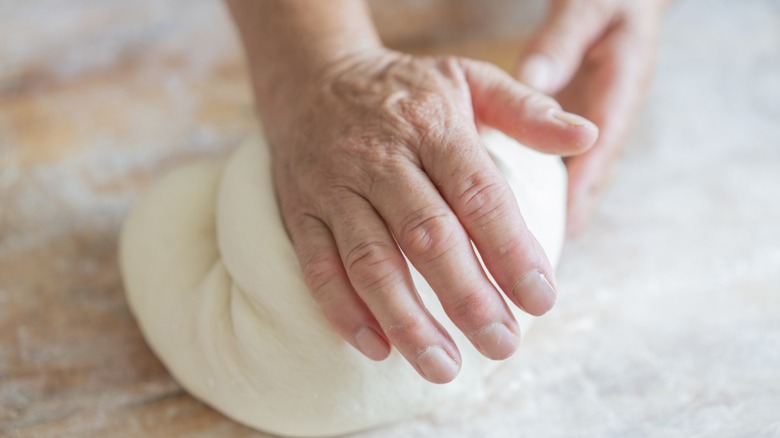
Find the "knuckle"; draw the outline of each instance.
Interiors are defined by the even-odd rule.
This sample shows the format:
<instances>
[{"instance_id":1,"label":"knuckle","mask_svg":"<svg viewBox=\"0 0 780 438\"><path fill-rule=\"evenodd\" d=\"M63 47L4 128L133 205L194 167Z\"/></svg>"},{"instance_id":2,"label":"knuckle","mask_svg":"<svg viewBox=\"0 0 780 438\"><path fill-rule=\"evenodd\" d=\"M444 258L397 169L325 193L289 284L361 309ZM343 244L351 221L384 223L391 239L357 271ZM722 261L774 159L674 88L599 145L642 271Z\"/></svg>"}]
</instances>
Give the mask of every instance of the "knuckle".
<instances>
[{"instance_id":1,"label":"knuckle","mask_svg":"<svg viewBox=\"0 0 780 438\"><path fill-rule=\"evenodd\" d=\"M453 83L460 86L466 86L465 75L465 70L468 63L479 64L479 61L473 61L450 55L446 55L433 58L437 69L439 73Z\"/></svg>"},{"instance_id":2,"label":"knuckle","mask_svg":"<svg viewBox=\"0 0 780 438\"><path fill-rule=\"evenodd\" d=\"M298 195L306 205L313 207L319 207L323 201L342 194L342 190L333 190L344 183L344 178L337 175L330 165L323 163L316 166L310 166L300 169L297 175L298 180L297 185Z\"/></svg>"},{"instance_id":3,"label":"knuckle","mask_svg":"<svg viewBox=\"0 0 780 438\"><path fill-rule=\"evenodd\" d=\"M464 151L476 149L480 143L479 137L475 133L463 128L465 119L457 114L449 117L430 121L419 131L418 151L421 162L433 169L444 169L449 165L451 157L464 153Z\"/></svg>"},{"instance_id":4,"label":"knuckle","mask_svg":"<svg viewBox=\"0 0 780 438\"><path fill-rule=\"evenodd\" d=\"M328 301L331 288L329 286L335 282L341 270L340 261L335 255L326 253L320 253L313 256L304 264L302 269L305 281L309 287L315 299L320 302Z\"/></svg>"},{"instance_id":5,"label":"knuckle","mask_svg":"<svg viewBox=\"0 0 780 438\"><path fill-rule=\"evenodd\" d=\"M456 143L457 139L453 138L453 126L457 126L457 117L448 117L446 118L430 119L425 124L418 127L417 134L419 139L418 144L418 148L421 159L425 162L434 159L442 154L444 149L451 147L451 144Z\"/></svg>"},{"instance_id":6,"label":"knuckle","mask_svg":"<svg viewBox=\"0 0 780 438\"><path fill-rule=\"evenodd\" d=\"M344 264L350 278L358 288L367 291L372 291L381 290L383 286L393 281L395 274L393 267L393 253L394 248L387 242L374 240L360 243L347 252L344 258Z\"/></svg>"},{"instance_id":7,"label":"knuckle","mask_svg":"<svg viewBox=\"0 0 780 438\"><path fill-rule=\"evenodd\" d=\"M456 324L467 332L471 329L479 329L487 323L494 320L488 317L492 312L490 300L484 294L477 292L471 292L456 298L446 301L444 305L448 315Z\"/></svg>"},{"instance_id":8,"label":"knuckle","mask_svg":"<svg viewBox=\"0 0 780 438\"><path fill-rule=\"evenodd\" d=\"M390 142L384 137L368 132L361 137L353 136L340 139L339 150L319 154L314 158L305 157L293 171L294 187L300 193L300 197L308 203L315 205L333 205L353 195L368 193L376 182L378 175L390 172L397 168L404 158L403 151L389 146Z\"/></svg>"},{"instance_id":9,"label":"knuckle","mask_svg":"<svg viewBox=\"0 0 780 438\"><path fill-rule=\"evenodd\" d=\"M373 182L369 172L361 172L361 166L354 162L351 163L343 159L340 170L337 163L331 165L326 175L322 175L319 179L310 182L310 189L312 193L318 195L320 200L330 205L343 202L358 194L363 193Z\"/></svg>"},{"instance_id":10,"label":"knuckle","mask_svg":"<svg viewBox=\"0 0 780 438\"><path fill-rule=\"evenodd\" d=\"M416 211L407 216L402 222L399 239L402 247L407 251L413 254L424 257L428 262L440 257L452 249L457 242L456 236L458 224L451 213L437 208L424 208Z\"/></svg>"},{"instance_id":11,"label":"knuckle","mask_svg":"<svg viewBox=\"0 0 780 438\"><path fill-rule=\"evenodd\" d=\"M466 81L453 76L456 74L448 71L439 71L437 75L429 71L421 82L426 85L419 86L389 95L382 103L383 118L392 122L393 132L399 137L405 139L413 144L417 144L417 139L426 135L429 131L445 133L448 127L470 117L470 96L467 87L461 83Z\"/></svg>"},{"instance_id":12,"label":"knuckle","mask_svg":"<svg viewBox=\"0 0 780 438\"><path fill-rule=\"evenodd\" d=\"M475 173L461 182L456 194L460 204L463 219L480 226L499 218L505 213L510 190L505 182L496 177Z\"/></svg>"},{"instance_id":13,"label":"knuckle","mask_svg":"<svg viewBox=\"0 0 780 438\"><path fill-rule=\"evenodd\" d=\"M442 93L438 90L432 90L430 91L419 91L411 98L400 101L398 105L398 111L402 116L403 120L411 126L411 132L417 136L431 129L433 124L434 129L441 125L431 121L443 121L448 120L455 111L452 102L442 98Z\"/></svg>"},{"instance_id":14,"label":"knuckle","mask_svg":"<svg viewBox=\"0 0 780 438\"><path fill-rule=\"evenodd\" d=\"M343 206L349 206L352 200L358 195L358 191L351 185L342 181L331 180L329 183L318 188L311 188L317 192L319 202L325 206L329 206L337 210Z\"/></svg>"},{"instance_id":15,"label":"knuckle","mask_svg":"<svg viewBox=\"0 0 780 438\"><path fill-rule=\"evenodd\" d=\"M387 180L393 180L408 169L411 163L415 163L416 157L412 151L405 147L399 145L399 140L386 134L378 135L371 133L366 133L364 137L357 139L352 138L344 140L345 152L329 159L327 168L315 174L316 178L311 178L307 180L308 193L312 199L323 203L325 207L330 206L336 206L345 199L351 198L355 196L368 196L380 184ZM301 178L308 178L304 173Z\"/></svg>"},{"instance_id":16,"label":"knuckle","mask_svg":"<svg viewBox=\"0 0 780 438\"><path fill-rule=\"evenodd\" d=\"M415 345L421 338L427 325L427 318L422 314L415 314L402 317L383 327L385 333L394 345Z\"/></svg>"},{"instance_id":17,"label":"knuckle","mask_svg":"<svg viewBox=\"0 0 780 438\"><path fill-rule=\"evenodd\" d=\"M453 72L460 71L461 60L459 57L452 55L440 55L432 58L437 65L440 71L449 72Z\"/></svg>"}]
</instances>

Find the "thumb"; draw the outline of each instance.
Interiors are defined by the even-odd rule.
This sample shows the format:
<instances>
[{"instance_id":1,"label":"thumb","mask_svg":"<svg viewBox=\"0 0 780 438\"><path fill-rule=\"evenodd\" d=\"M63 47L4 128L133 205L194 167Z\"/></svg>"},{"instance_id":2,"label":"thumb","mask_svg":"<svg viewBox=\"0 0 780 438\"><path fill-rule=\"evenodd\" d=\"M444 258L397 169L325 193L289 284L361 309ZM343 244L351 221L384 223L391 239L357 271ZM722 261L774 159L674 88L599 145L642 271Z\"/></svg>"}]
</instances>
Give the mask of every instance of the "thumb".
<instances>
[{"instance_id":1,"label":"thumb","mask_svg":"<svg viewBox=\"0 0 780 438\"><path fill-rule=\"evenodd\" d=\"M612 18L612 7L603 5L612 2L597 2L578 0L552 0L549 15L545 22L533 35L518 63L515 72L519 80L540 91L549 94L555 94L571 80L590 46L604 33Z\"/></svg>"},{"instance_id":2,"label":"thumb","mask_svg":"<svg viewBox=\"0 0 780 438\"><path fill-rule=\"evenodd\" d=\"M595 124L580 116L563 111L555 100L521 83L494 65L477 61L462 59L461 64L470 90L474 115L477 122L498 129L521 143L542 152L565 156L575 155L583 152L594 144L598 136L598 129Z\"/></svg>"}]
</instances>

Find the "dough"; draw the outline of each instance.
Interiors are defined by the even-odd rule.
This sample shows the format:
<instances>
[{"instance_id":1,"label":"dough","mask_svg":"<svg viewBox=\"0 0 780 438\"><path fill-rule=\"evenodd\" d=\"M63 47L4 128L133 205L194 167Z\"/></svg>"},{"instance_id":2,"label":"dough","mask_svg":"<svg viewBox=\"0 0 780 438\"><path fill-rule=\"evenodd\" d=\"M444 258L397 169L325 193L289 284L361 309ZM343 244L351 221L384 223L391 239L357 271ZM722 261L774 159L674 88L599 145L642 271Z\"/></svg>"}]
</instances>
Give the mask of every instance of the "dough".
<instances>
[{"instance_id":1,"label":"dough","mask_svg":"<svg viewBox=\"0 0 780 438\"><path fill-rule=\"evenodd\" d=\"M272 184L269 155L261 138L253 138L237 149L226 162L203 161L174 170L153 187L136 205L122 231L120 255L128 301L149 344L180 384L196 397L243 424L272 433L293 436L319 436L347 433L417 416L445 405L447 401L479 392L485 378L499 364L482 357L450 322L424 279L412 268L414 282L425 304L453 337L462 352L463 368L454 382L442 386L428 383L394 350L389 358L378 363L364 357L331 329L306 287L295 255L280 218ZM565 209L565 171L559 158L533 152L496 131L483 132L484 144L514 190L525 219L553 263L557 261L563 237ZM532 318L510 305L523 328L527 328Z\"/></svg>"}]
</instances>

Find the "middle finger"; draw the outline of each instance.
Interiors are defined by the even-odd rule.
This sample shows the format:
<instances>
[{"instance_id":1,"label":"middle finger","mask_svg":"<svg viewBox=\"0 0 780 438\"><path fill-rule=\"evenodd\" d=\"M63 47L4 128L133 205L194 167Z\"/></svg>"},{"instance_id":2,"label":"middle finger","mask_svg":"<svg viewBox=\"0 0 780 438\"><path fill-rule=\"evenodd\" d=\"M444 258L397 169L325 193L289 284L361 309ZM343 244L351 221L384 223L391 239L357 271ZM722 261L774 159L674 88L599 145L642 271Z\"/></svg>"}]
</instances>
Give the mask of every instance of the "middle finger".
<instances>
[{"instance_id":1,"label":"middle finger","mask_svg":"<svg viewBox=\"0 0 780 438\"><path fill-rule=\"evenodd\" d=\"M492 359L503 359L509 357L517 348L520 329L500 293L490 282L475 253L467 234L455 215L423 171L409 162L387 179L378 181L371 193L371 200L387 223L401 248L413 264L425 278L439 298L445 311L450 318L482 354Z\"/></svg>"}]
</instances>

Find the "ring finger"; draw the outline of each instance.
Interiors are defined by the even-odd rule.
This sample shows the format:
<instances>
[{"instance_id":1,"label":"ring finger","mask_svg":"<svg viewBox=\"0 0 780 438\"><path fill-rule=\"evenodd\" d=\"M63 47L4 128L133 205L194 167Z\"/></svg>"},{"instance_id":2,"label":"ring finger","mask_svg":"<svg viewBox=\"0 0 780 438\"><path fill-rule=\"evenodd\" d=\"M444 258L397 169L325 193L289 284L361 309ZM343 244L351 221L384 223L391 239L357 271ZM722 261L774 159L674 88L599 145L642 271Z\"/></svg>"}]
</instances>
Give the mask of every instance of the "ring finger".
<instances>
[{"instance_id":1,"label":"ring finger","mask_svg":"<svg viewBox=\"0 0 780 438\"><path fill-rule=\"evenodd\" d=\"M454 379L459 371L461 358L453 340L428 312L416 292L406 263L398 247L384 222L367 200L354 192L344 191L331 205L327 219L338 247L345 270L355 290L376 318L389 340L423 377L434 383L446 383Z\"/></svg>"}]
</instances>

